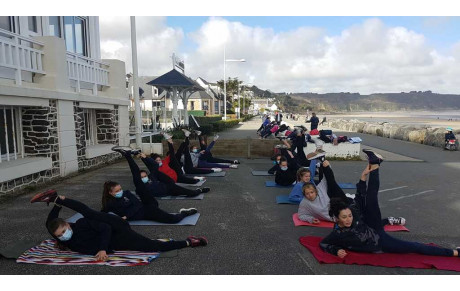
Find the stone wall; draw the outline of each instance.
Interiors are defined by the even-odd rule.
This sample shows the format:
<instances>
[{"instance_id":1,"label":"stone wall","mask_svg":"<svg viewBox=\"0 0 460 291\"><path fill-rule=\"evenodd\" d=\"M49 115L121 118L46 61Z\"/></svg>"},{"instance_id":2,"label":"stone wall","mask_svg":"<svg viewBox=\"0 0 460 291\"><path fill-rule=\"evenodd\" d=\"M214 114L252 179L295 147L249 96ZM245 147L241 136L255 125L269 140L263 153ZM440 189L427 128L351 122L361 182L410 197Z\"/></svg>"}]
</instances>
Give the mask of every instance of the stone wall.
<instances>
[{"instance_id":1,"label":"stone wall","mask_svg":"<svg viewBox=\"0 0 460 291\"><path fill-rule=\"evenodd\" d=\"M118 112L118 106L115 106L115 110L96 110L97 139L99 144L119 144L119 126L118 119L119 121Z\"/></svg>"},{"instance_id":2,"label":"stone wall","mask_svg":"<svg viewBox=\"0 0 460 291\"><path fill-rule=\"evenodd\" d=\"M354 119L349 120L345 119L336 119L326 122L325 126L342 130L375 135L390 138L408 141L423 144L440 147L444 144L444 140L445 128L437 128L408 125L404 125L389 123L373 123L361 121Z\"/></svg>"},{"instance_id":3,"label":"stone wall","mask_svg":"<svg viewBox=\"0 0 460 291\"><path fill-rule=\"evenodd\" d=\"M77 156L78 160L78 170L86 170L99 165L109 163L114 161L121 156L117 153L110 154L88 159L86 157L86 137L84 119L84 110L79 106L79 102L74 102L74 118L76 133ZM113 110L95 109L96 115L96 123L98 144L118 144L119 140L119 131L118 122L119 118L118 113L118 106Z\"/></svg>"},{"instance_id":4,"label":"stone wall","mask_svg":"<svg viewBox=\"0 0 460 291\"><path fill-rule=\"evenodd\" d=\"M48 170L43 171L1 183L0 184L0 193L4 194L22 189L23 188L37 184L47 182L55 178L59 177L60 173L59 156L59 147L57 117L57 104L56 100L49 100L49 107L22 107L21 112L23 132L24 154L27 157L52 157L52 168Z\"/></svg>"}]
</instances>

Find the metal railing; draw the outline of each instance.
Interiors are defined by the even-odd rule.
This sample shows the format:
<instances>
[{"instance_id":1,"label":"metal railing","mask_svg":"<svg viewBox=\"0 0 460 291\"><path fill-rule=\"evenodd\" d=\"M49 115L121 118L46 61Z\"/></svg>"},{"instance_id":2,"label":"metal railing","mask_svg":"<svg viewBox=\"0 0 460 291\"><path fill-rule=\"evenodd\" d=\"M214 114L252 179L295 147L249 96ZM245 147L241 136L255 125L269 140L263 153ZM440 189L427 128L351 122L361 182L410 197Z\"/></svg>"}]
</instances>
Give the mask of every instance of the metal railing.
<instances>
[{"instance_id":1,"label":"metal railing","mask_svg":"<svg viewBox=\"0 0 460 291\"><path fill-rule=\"evenodd\" d=\"M22 79L21 72L23 71L41 74L45 74L43 67L43 59L44 55L43 48L44 44L38 41L12 33L6 30L0 28L0 67L10 68L15 70L15 75L16 85L22 85Z\"/></svg>"},{"instance_id":2,"label":"metal railing","mask_svg":"<svg viewBox=\"0 0 460 291\"><path fill-rule=\"evenodd\" d=\"M76 91L79 92L81 91L81 83L84 82L88 83L92 85L92 89L93 95L97 95L98 86L109 86L109 64L73 53L67 52L67 59L68 75L70 80L74 80L76 83Z\"/></svg>"}]
</instances>

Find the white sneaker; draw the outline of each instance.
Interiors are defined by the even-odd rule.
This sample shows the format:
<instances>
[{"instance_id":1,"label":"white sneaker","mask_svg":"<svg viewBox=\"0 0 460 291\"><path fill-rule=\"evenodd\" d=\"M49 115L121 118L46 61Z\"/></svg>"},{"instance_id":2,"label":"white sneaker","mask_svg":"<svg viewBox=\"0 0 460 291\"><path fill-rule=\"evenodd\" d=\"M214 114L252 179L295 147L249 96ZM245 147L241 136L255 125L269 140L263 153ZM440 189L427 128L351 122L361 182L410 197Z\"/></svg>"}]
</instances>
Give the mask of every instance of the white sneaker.
<instances>
[{"instance_id":1,"label":"white sneaker","mask_svg":"<svg viewBox=\"0 0 460 291\"><path fill-rule=\"evenodd\" d=\"M231 168L237 169L238 167L238 165L234 164L229 165L230 169Z\"/></svg>"},{"instance_id":2,"label":"white sneaker","mask_svg":"<svg viewBox=\"0 0 460 291\"><path fill-rule=\"evenodd\" d=\"M198 135L201 135L202 132L198 130L193 131Z\"/></svg>"},{"instance_id":3,"label":"white sneaker","mask_svg":"<svg viewBox=\"0 0 460 291\"><path fill-rule=\"evenodd\" d=\"M187 138L188 137L189 137L191 133L191 132L185 129L182 129L182 130Z\"/></svg>"},{"instance_id":4,"label":"white sneaker","mask_svg":"<svg viewBox=\"0 0 460 291\"><path fill-rule=\"evenodd\" d=\"M219 137L219 135L217 133L214 137L214 141L216 141Z\"/></svg>"},{"instance_id":5,"label":"white sneaker","mask_svg":"<svg viewBox=\"0 0 460 291\"><path fill-rule=\"evenodd\" d=\"M222 172L222 169L220 168L212 168L210 169L214 171L212 172Z\"/></svg>"},{"instance_id":6,"label":"white sneaker","mask_svg":"<svg viewBox=\"0 0 460 291\"><path fill-rule=\"evenodd\" d=\"M405 218L401 217L396 218L394 217L388 217L389 224L392 225L405 225Z\"/></svg>"},{"instance_id":7,"label":"white sneaker","mask_svg":"<svg viewBox=\"0 0 460 291\"><path fill-rule=\"evenodd\" d=\"M166 133L163 134L163 135L166 140L168 140L172 138L172 136L170 134Z\"/></svg>"},{"instance_id":8,"label":"white sneaker","mask_svg":"<svg viewBox=\"0 0 460 291\"><path fill-rule=\"evenodd\" d=\"M195 176L192 178L200 181L204 181L205 179L205 177L197 176Z\"/></svg>"}]
</instances>

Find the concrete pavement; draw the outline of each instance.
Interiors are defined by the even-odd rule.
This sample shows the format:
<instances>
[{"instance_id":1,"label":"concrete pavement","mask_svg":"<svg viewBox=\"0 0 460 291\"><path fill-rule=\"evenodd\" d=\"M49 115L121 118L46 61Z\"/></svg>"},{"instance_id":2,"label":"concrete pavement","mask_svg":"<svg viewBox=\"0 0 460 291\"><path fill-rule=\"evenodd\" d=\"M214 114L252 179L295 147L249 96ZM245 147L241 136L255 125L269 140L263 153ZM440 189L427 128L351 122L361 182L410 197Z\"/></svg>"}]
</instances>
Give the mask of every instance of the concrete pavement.
<instances>
[{"instance_id":1,"label":"concrete pavement","mask_svg":"<svg viewBox=\"0 0 460 291\"><path fill-rule=\"evenodd\" d=\"M229 170L224 178L209 178L205 185L212 188L203 200L160 201L161 208L172 212L184 207L197 207L202 214L196 226L184 226L134 227L137 231L151 238L171 237L180 240L191 234L208 236L209 243L207 247L179 250L179 256L174 258L157 259L147 266L119 268L92 266L49 266L18 264L13 260L0 259L0 274L458 274L453 272L433 270L426 270L347 265L320 265L307 249L300 245L297 238L307 235L324 236L330 232L326 229L293 226L291 215L298 210L296 205L279 205L275 203L275 196L290 193L286 189L264 187L264 181L273 177L253 177L250 170L264 170L270 168L270 161L265 159L249 160L243 159L239 168ZM380 203L383 216L402 216L406 218L410 233L393 233L397 238L425 242L432 242L451 248L460 245L460 233L456 222L460 217L459 181L460 167L460 154L456 152L445 152L438 148L361 134L354 134L363 138L364 144L393 153L425 161L421 162L403 161L383 162L381 172L381 188ZM44 203L30 204L29 200L33 193L29 193L0 205L0 223L1 227L0 248L21 239L43 240L49 237L44 225L49 208ZM55 185L59 193L82 201L99 210L103 183L107 179L117 180L125 189L134 189L126 161L121 162L71 178ZM338 162L331 162L338 182L355 182L366 165L363 161ZM255 134L255 129L246 124L220 134L222 138L226 136L246 138L250 133ZM73 214L67 210L62 215L66 217ZM261 124L258 119L247 123Z\"/></svg>"}]
</instances>

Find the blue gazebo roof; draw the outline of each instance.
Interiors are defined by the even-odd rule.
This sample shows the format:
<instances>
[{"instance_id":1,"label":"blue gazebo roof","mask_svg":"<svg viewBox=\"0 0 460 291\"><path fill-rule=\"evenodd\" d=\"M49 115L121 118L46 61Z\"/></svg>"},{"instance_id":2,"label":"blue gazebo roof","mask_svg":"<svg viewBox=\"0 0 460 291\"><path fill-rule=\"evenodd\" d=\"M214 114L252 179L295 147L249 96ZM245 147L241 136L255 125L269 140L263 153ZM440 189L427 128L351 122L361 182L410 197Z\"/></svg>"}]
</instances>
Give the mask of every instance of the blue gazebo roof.
<instances>
[{"instance_id":1,"label":"blue gazebo roof","mask_svg":"<svg viewBox=\"0 0 460 291\"><path fill-rule=\"evenodd\" d=\"M200 85L190 78L181 73L174 69L154 79L147 83L149 85L165 89L169 89L173 87L178 87L202 90L204 90Z\"/></svg>"}]
</instances>

